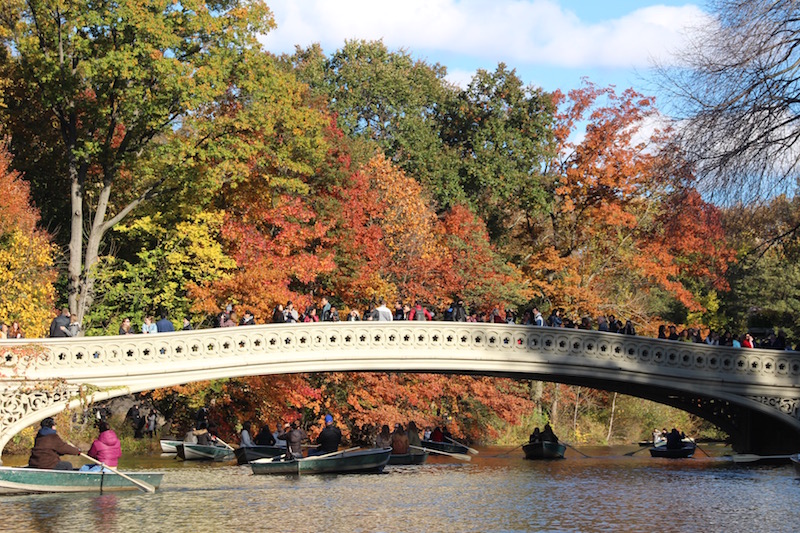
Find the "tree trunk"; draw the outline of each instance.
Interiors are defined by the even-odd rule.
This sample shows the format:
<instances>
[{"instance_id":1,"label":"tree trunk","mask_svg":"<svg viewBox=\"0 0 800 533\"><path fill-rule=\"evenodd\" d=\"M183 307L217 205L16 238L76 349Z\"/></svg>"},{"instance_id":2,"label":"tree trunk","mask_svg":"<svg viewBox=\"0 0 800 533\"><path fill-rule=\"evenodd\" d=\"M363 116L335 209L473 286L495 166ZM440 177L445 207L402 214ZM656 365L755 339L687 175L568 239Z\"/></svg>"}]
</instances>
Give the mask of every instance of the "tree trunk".
<instances>
[{"instance_id":1,"label":"tree trunk","mask_svg":"<svg viewBox=\"0 0 800 533\"><path fill-rule=\"evenodd\" d=\"M609 445L610 443L613 428L613 424L615 411L615 406L617 395L616 391L613 396L611 409L611 413L609 423L607 438L606 440Z\"/></svg>"}]
</instances>

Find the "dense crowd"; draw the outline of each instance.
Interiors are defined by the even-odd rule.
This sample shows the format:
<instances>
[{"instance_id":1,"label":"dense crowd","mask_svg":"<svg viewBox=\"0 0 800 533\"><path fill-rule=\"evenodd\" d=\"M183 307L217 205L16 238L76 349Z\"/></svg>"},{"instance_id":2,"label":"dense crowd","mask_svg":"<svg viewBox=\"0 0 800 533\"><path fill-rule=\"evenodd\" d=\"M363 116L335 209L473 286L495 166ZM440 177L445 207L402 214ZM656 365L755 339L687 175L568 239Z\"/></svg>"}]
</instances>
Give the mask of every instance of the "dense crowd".
<instances>
[{"instance_id":1,"label":"dense crowd","mask_svg":"<svg viewBox=\"0 0 800 533\"><path fill-rule=\"evenodd\" d=\"M322 297L318 305L310 305L302 312L296 309L292 301L276 305L270 317L260 323L293 323L355 321L397 321L401 320L422 321L436 320L481 323L500 323L591 330L630 335L636 335L636 329L631 320L622 321L613 315L601 315L595 318L585 316L578 320L564 317L559 309L553 309L546 320L537 307L524 311L520 316L515 310L495 308L491 311L468 312L463 300L453 301L446 309L438 310L428 308L420 302L395 302L393 309L389 308L383 299L361 311L355 308L340 311L328 298ZM770 333L757 340L750 331L740 335L726 330L721 333L711 330L704 336L699 328L693 327L680 328L675 325L660 325L657 338L686 342L703 343L708 345L781 350L792 350L792 346L783 330ZM117 333L125 335L138 333L147 334L176 331L175 326L165 312L160 312L158 321L151 314L145 317L142 324L137 328L128 317L124 317ZM260 322L248 308L238 311L229 303L225 309L213 318L213 327L228 327L254 325ZM78 335L82 327L70 315L69 309L65 307L51 323L49 337L69 337ZM0 325L0 338L25 338L18 322L14 321L10 327L5 324ZM193 326L190 317L183 317L180 330L192 330ZM793 349L800 352L800 344Z\"/></svg>"}]
</instances>

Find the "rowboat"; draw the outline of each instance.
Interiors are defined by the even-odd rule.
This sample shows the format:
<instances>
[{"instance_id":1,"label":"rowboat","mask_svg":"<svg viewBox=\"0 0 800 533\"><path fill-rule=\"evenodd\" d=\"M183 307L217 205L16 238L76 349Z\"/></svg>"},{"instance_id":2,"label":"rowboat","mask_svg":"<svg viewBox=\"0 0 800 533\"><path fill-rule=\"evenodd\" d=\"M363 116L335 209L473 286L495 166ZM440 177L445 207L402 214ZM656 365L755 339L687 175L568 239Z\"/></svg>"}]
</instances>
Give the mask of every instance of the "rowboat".
<instances>
[{"instance_id":1,"label":"rowboat","mask_svg":"<svg viewBox=\"0 0 800 533\"><path fill-rule=\"evenodd\" d=\"M177 453L177 446L184 443L180 440L176 440L160 439L160 445L163 453Z\"/></svg>"},{"instance_id":2,"label":"rowboat","mask_svg":"<svg viewBox=\"0 0 800 533\"><path fill-rule=\"evenodd\" d=\"M469 452L469 448L463 445L451 442L442 442L427 440L422 440L422 447L445 452L465 454Z\"/></svg>"},{"instance_id":3,"label":"rowboat","mask_svg":"<svg viewBox=\"0 0 800 533\"><path fill-rule=\"evenodd\" d=\"M796 478L800 478L800 453L799 453L789 457L792 462L794 470L794 473Z\"/></svg>"},{"instance_id":4,"label":"rowboat","mask_svg":"<svg viewBox=\"0 0 800 533\"><path fill-rule=\"evenodd\" d=\"M523 449L526 459L563 459L566 450L566 446L557 442L545 441L534 442L523 445Z\"/></svg>"},{"instance_id":5,"label":"rowboat","mask_svg":"<svg viewBox=\"0 0 800 533\"><path fill-rule=\"evenodd\" d=\"M286 447L260 445L262 446L246 447L239 447L234 452L238 464L242 465L258 459L275 457L285 454L287 450Z\"/></svg>"},{"instance_id":6,"label":"rowboat","mask_svg":"<svg viewBox=\"0 0 800 533\"><path fill-rule=\"evenodd\" d=\"M353 451L347 450L326 455L287 460L277 457L259 459L249 463L255 475L271 474L276 475L341 474L351 474L378 473L382 472L388 461L391 454L391 448L377 448Z\"/></svg>"},{"instance_id":7,"label":"rowboat","mask_svg":"<svg viewBox=\"0 0 800 533\"><path fill-rule=\"evenodd\" d=\"M9 467L0 467L0 494L47 493L95 492L118 491L130 491L141 490L138 486L119 475L108 472L89 472L73 470L57 470ZM164 473L150 472L122 472L128 476L158 488Z\"/></svg>"},{"instance_id":8,"label":"rowboat","mask_svg":"<svg viewBox=\"0 0 800 533\"><path fill-rule=\"evenodd\" d=\"M684 441L681 448L672 449L668 449L666 445L654 447L650 448L651 457L668 458L688 458L692 456L696 449L696 443Z\"/></svg>"},{"instance_id":9,"label":"rowboat","mask_svg":"<svg viewBox=\"0 0 800 533\"><path fill-rule=\"evenodd\" d=\"M178 457L184 460L206 460L225 461L234 459L234 451L230 448L218 446L181 443L176 446Z\"/></svg>"},{"instance_id":10,"label":"rowboat","mask_svg":"<svg viewBox=\"0 0 800 533\"><path fill-rule=\"evenodd\" d=\"M390 465L417 465L424 464L427 459L428 455L427 451L422 453L394 454L390 455L388 463Z\"/></svg>"}]
</instances>

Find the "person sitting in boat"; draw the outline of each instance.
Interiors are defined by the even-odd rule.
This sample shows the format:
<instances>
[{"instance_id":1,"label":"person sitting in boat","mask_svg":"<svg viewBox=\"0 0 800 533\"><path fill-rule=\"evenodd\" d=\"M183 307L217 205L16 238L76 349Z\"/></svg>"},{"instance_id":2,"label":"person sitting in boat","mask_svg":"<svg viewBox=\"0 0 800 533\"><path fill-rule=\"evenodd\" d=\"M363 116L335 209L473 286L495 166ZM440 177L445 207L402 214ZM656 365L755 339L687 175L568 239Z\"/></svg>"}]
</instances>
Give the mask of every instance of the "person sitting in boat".
<instances>
[{"instance_id":1,"label":"person sitting in boat","mask_svg":"<svg viewBox=\"0 0 800 533\"><path fill-rule=\"evenodd\" d=\"M375 444L376 448L388 448L392 446L392 438L389 427L388 425L384 424L382 427L381 432L377 435Z\"/></svg>"},{"instance_id":2,"label":"person sitting in boat","mask_svg":"<svg viewBox=\"0 0 800 533\"><path fill-rule=\"evenodd\" d=\"M240 447L247 448L256 446L252 440L250 435L251 427L251 422L247 421L243 423L242 429L240 433Z\"/></svg>"},{"instance_id":3,"label":"person sitting in boat","mask_svg":"<svg viewBox=\"0 0 800 533\"><path fill-rule=\"evenodd\" d=\"M539 427L535 427L533 433L530 435L529 440L530 443L538 443L542 441L542 436Z\"/></svg>"},{"instance_id":4,"label":"person sitting in boat","mask_svg":"<svg viewBox=\"0 0 800 533\"><path fill-rule=\"evenodd\" d=\"M64 442L58 435L55 428L56 424L52 417L47 417L41 422L39 431L36 436L29 460L29 467L43 469L66 470L74 470L71 463L60 459L60 455L81 455L81 450Z\"/></svg>"},{"instance_id":5,"label":"person sitting in boat","mask_svg":"<svg viewBox=\"0 0 800 533\"><path fill-rule=\"evenodd\" d=\"M402 425L402 424L395 424L395 429L392 435L391 448L392 446L392 454L400 455L409 454L409 439L407 434Z\"/></svg>"},{"instance_id":6,"label":"person sitting in boat","mask_svg":"<svg viewBox=\"0 0 800 533\"><path fill-rule=\"evenodd\" d=\"M683 446L681 433L674 427L667 436L666 439L666 449L681 449Z\"/></svg>"},{"instance_id":7,"label":"person sitting in boat","mask_svg":"<svg viewBox=\"0 0 800 533\"><path fill-rule=\"evenodd\" d=\"M206 422L201 422L197 425L197 429L192 432L197 440L196 444L205 446L209 446L213 445L213 437L209 431Z\"/></svg>"},{"instance_id":8,"label":"person sitting in boat","mask_svg":"<svg viewBox=\"0 0 800 533\"><path fill-rule=\"evenodd\" d=\"M422 443L419 436L419 431L414 421L409 421L407 431L407 435L410 449L412 453L425 453L420 450L411 447L413 446L418 447L422 447Z\"/></svg>"},{"instance_id":9,"label":"person sitting in boat","mask_svg":"<svg viewBox=\"0 0 800 533\"><path fill-rule=\"evenodd\" d=\"M316 455L321 455L337 451L341 442L342 436L341 430L335 425L332 415L328 414L325 417L325 427L318 436L315 443L319 445L318 447L312 450L309 450L309 456Z\"/></svg>"},{"instance_id":10,"label":"person sitting in boat","mask_svg":"<svg viewBox=\"0 0 800 533\"><path fill-rule=\"evenodd\" d=\"M444 434L441 428L437 426L433 431L430 436L430 440L436 442L443 442L444 440Z\"/></svg>"},{"instance_id":11,"label":"person sitting in boat","mask_svg":"<svg viewBox=\"0 0 800 533\"><path fill-rule=\"evenodd\" d=\"M121 444L119 438L106 421L98 421L97 426L99 432L98 436L93 442L88 452L89 456L94 458L107 466L116 467L122 454L121 449ZM100 471L104 468L100 465L92 464L90 465L85 465L80 468L81 471Z\"/></svg>"},{"instance_id":12,"label":"person sitting in boat","mask_svg":"<svg viewBox=\"0 0 800 533\"><path fill-rule=\"evenodd\" d=\"M298 458L298 459L303 457L302 450L302 442L308 438L307 434L303 429L299 428L297 421L284 425L284 432L278 435L278 438L286 441L288 449L287 456L288 459Z\"/></svg>"},{"instance_id":13,"label":"person sitting in boat","mask_svg":"<svg viewBox=\"0 0 800 533\"><path fill-rule=\"evenodd\" d=\"M276 441L275 437L268 424L264 424L258 433L255 438L255 444L261 446L276 446ZM285 446L285 441L282 445Z\"/></svg>"},{"instance_id":14,"label":"person sitting in boat","mask_svg":"<svg viewBox=\"0 0 800 533\"><path fill-rule=\"evenodd\" d=\"M184 437L183 442L189 444L198 444L198 439L195 433L196 429L195 424L192 424L189 429L186 433Z\"/></svg>"},{"instance_id":15,"label":"person sitting in boat","mask_svg":"<svg viewBox=\"0 0 800 533\"><path fill-rule=\"evenodd\" d=\"M558 438L554 433L550 425L546 424L541 434L542 441L558 443Z\"/></svg>"}]
</instances>

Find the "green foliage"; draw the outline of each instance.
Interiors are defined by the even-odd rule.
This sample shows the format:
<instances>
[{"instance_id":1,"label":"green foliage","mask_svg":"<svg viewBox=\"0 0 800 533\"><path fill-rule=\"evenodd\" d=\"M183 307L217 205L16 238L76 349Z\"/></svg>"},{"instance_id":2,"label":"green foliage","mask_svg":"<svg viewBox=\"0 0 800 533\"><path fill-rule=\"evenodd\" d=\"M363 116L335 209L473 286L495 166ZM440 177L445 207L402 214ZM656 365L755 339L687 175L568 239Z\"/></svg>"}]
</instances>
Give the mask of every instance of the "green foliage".
<instances>
[{"instance_id":1,"label":"green foliage","mask_svg":"<svg viewBox=\"0 0 800 533\"><path fill-rule=\"evenodd\" d=\"M97 278L98 297L91 313L87 315L84 326L88 334L116 334L123 317L130 317L137 329L145 315L154 315L161 309L166 310L170 318L178 325L182 317L190 315L191 302L186 293L188 283L200 283L224 278L236 266L234 261L224 253L218 238L224 215L222 212L203 212L173 226L163 224L159 215L140 218L117 228L120 236L130 243L138 243L140 249L130 261L112 256L105 256L98 267ZM206 317L201 315L192 320L195 325Z\"/></svg>"}]
</instances>

